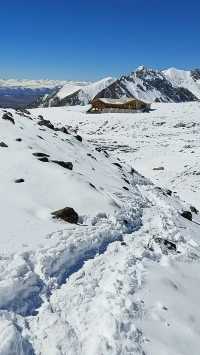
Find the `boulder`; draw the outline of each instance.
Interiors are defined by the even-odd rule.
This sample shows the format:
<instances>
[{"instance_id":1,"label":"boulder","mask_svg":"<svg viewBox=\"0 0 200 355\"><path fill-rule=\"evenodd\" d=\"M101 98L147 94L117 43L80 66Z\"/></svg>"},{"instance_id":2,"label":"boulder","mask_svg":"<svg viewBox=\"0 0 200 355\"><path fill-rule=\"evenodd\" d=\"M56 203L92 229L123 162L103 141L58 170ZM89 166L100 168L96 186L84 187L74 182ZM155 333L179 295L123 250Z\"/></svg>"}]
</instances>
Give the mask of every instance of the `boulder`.
<instances>
[{"instance_id":1,"label":"boulder","mask_svg":"<svg viewBox=\"0 0 200 355\"><path fill-rule=\"evenodd\" d=\"M15 124L15 122L12 116L12 113L4 113L2 117L2 119L7 120L14 124Z\"/></svg>"},{"instance_id":2,"label":"boulder","mask_svg":"<svg viewBox=\"0 0 200 355\"><path fill-rule=\"evenodd\" d=\"M76 224L78 223L78 219L79 217L77 213L73 208L69 207L65 207L65 208L58 210L54 212L52 212L53 218L61 219L69 223Z\"/></svg>"},{"instance_id":3,"label":"boulder","mask_svg":"<svg viewBox=\"0 0 200 355\"><path fill-rule=\"evenodd\" d=\"M56 160L52 160L53 163L57 164L66 169L73 170L73 164L70 162L60 161Z\"/></svg>"},{"instance_id":4,"label":"boulder","mask_svg":"<svg viewBox=\"0 0 200 355\"><path fill-rule=\"evenodd\" d=\"M181 214L182 217L189 220L190 221L192 221L192 215L191 211L183 211Z\"/></svg>"},{"instance_id":5,"label":"boulder","mask_svg":"<svg viewBox=\"0 0 200 355\"><path fill-rule=\"evenodd\" d=\"M16 183L23 183L25 180L22 178L18 178L20 179L16 179L15 182Z\"/></svg>"},{"instance_id":6,"label":"boulder","mask_svg":"<svg viewBox=\"0 0 200 355\"><path fill-rule=\"evenodd\" d=\"M153 168L153 170L158 171L163 171L164 169L164 167L160 166L161 167L157 167Z\"/></svg>"},{"instance_id":7,"label":"boulder","mask_svg":"<svg viewBox=\"0 0 200 355\"><path fill-rule=\"evenodd\" d=\"M2 141L1 143L0 141L0 147L4 147L4 148L8 147L8 145Z\"/></svg>"},{"instance_id":8,"label":"boulder","mask_svg":"<svg viewBox=\"0 0 200 355\"><path fill-rule=\"evenodd\" d=\"M46 120L42 118L38 123L39 126L44 126L50 129L54 130L54 125L48 120Z\"/></svg>"},{"instance_id":9,"label":"boulder","mask_svg":"<svg viewBox=\"0 0 200 355\"><path fill-rule=\"evenodd\" d=\"M33 156L41 158L44 157L49 157L51 156L45 153L40 152L36 152L31 154L33 155Z\"/></svg>"},{"instance_id":10,"label":"boulder","mask_svg":"<svg viewBox=\"0 0 200 355\"><path fill-rule=\"evenodd\" d=\"M80 142L82 142L82 137L80 135L76 135L75 138Z\"/></svg>"}]
</instances>

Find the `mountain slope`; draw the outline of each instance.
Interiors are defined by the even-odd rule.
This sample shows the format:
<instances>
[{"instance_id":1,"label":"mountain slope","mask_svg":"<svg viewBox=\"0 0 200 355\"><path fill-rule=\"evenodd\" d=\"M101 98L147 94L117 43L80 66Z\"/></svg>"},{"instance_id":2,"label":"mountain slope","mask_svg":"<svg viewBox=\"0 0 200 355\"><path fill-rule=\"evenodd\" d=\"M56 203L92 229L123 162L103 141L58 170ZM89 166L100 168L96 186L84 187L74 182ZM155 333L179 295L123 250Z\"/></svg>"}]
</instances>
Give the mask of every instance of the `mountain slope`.
<instances>
[{"instance_id":1,"label":"mountain slope","mask_svg":"<svg viewBox=\"0 0 200 355\"><path fill-rule=\"evenodd\" d=\"M190 92L187 88L182 87L178 87L168 80L164 74L160 71L146 68L144 66L140 67L134 72L129 75L123 76L115 82L105 89L98 93L96 97L102 97L119 98L124 96L129 97L135 97L143 100L149 102L157 101L158 102L175 102L194 101L197 99L195 95Z\"/></svg>"},{"instance_id":2,"label":"mountain slope","mask_svg":"<svg viewBox=\"0 0 200 355\"><path fill-rule=\"evenodd\" d=\"M183 87L189 90L199 99L200 99L200 70L198 69L190 70L190 71L175 69L177 68L170 68L168 69L163 71L163 73L168 80L172 83L172 85L179 87Z\"/></svg>"},{"instance_id":3,"label":"mountain slope","mask_svg":"<svg viewBox=\"0 0 200 355\"><path fill-rule=\"evenodd\" d=\"M114 80L113 78L109 77L84 86L74 86L70 87L69 85L66 85L55 93L54 95L50 96L49 96L43 101L42 106L46 107L51 106L55 106L78 105L85 105L89 103L98 93L99 92L104 89L111 84Z\"/></svg>"},{"instance_id":4,"label":"mountain slope","mask_svg":"<svg viewBox=\"0 0 200 355\"><path fill-rule=\"evenodd\" d=\"M67 81L51 80L20 80L10 79L6 80L4 79L0 79L0 107L6 108L9 107L15 108L20 107L29 106L32 104L36 103L36 105L39 105L39 99L46 95L50 95L56 91L57 92L63 85L67 83ZM81 85L86 83L72 82L68 82L68 85Z\"/></svg>"},{"instance_id":5,"label":"mountain slope","mask_svg":"<svg viewBox=\"0 0 200 355\"><path fill-rule=\"evenodd\" d=\"M197 211L171 191L154 185L129 165L133 152L121 152L122 144L145 147L148 138L144 134L147 126L151 127L157 143L152 144L159 149L169 139L178 140L172 133L167 137L160 123L162 112L153 111L149 114L135 114L135 121L130 114L119 114L93 115L89 121L84 112L85 108L70 108L41 108L30 112L0 110L0 164L1 168L0 181L1 198L0 211L1 218L0 251L0 355L15 355L92 355L165 354L188 355L188 348L193 355L199 347L199 274L200 265L199 230L200 217ZM79 214L78 224L72 224L52 218L51 212L66 206L73 207ZM84 133L83 140L70 125L78 126ZM188 107L176 104L182 115ZM72 170L57 162L73 163ZM187 212L191 219L183 218L183 211ZM143 155L146 166L150 157ZM179 155L185 160L185 152ZM111 143L118 145L112 150ZM186 140L191 138L186 131ZM179 126L177 134L183 129ZM62 127L63 122L69 126ZM195 134L192 128L191 137Z\"/></svg>"}]
</instances>

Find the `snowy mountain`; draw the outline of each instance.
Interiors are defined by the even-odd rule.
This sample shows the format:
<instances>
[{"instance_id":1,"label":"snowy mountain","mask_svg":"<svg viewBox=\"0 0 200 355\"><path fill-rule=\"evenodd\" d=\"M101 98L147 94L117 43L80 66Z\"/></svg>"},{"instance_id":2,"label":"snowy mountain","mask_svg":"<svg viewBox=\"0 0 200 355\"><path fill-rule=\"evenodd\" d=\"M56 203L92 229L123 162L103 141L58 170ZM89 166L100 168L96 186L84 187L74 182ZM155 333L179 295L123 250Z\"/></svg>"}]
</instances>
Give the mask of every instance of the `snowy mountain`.
<instances>
[{"instance_id":1,"label":"snowy mountain","mask_svg":"<svg viewBox=\"0 0 200 355\"><path fill-rule=\"evenodd\" d=\"M20 107L24 107L33 103L37 102L40 98L53 93L58 90L64 85L65 85L67 81L51 80L20 80L10 79L6 80L4 79L0 79L0 107L11 107L15 108ZM73 82L69 82L69 85L77 85L80 83Z\"/></svg>"},{"instance_id":2,"label":"snowy mountain","mask_svg":"<svg viewBox=\"0 0 200 355\"><path fill-rule=\"evenodd\" d=\"M165 71L161 71L143 67L145 66L140 66L133 72L131 74L125 75L116 80L112 78L106 78L95 83L91 83L83 87L67 85L65 85L62 89L57 91L55 94L45 97L41 105L42 107L57 106L86 105L95 97L98 98L106 97L115 99L125 97L135 97L150 102L175 102L196 101L200 94L199 83L199 76L200 71L197 70L189 72L190 80L183 80L177 79L178 75L173 75L172 69ZM182 73L186 73L188 72L180 71Z\"/></svg>"},{"instance_id":3,"label":"snowy mountain","mask_svg":"<svg viewBox=\"0 0 200 355\"><path fill-rule=\"evenodd\" d=\"M78 105L85 105L89 103L98 93L110 85L114 82L114 78L108 77L93 83L90 83L86 85L71 85L67 84L64 86L54 94L47 97L43 100L42 105L42 106L46 107L51 106L55 106Z\"/></svg>"},{"instance_id":4,"label":"snowy mountain","mask_svg":"<svg viewBox=\"0 0 200 355\"><path fill-rule=\"evenodd\" d=\"M163 73L168 80L172 83L172 85L179 87L183 87L189 90L199 99L200 99L200 70L198 69L190 70L190 71L175 69L177 68L170 68L168 69L163 71Z\"/></svg>"},{"instance_id":5,"label":"snowy mountain","mask_svg":"<svg viewBox=\"0 0 200 355\"><path fill-rule=\"evenodd\" d=\"M87 107L80 106L70 107L41 108L30 110L0 110L0 193L1 199L0 210L1 222L0 245L0 355L7 355L119 355L135 354L140 355L163 354L178 355L198 354L200 318L199 301L200 264L199 213L200 204L199 153L199 101L181 104L155 104L156 110L147 113L123 114L86 115ZM67 213L60 210L67 207Z\"/></svg>"},{"instance_id":6,"label":"snowy mountain","mask_svg":"<svg viewBox=\"0 0 200 355\"><path fill-rule=\"evenodd\" d=\"M97 97L103 97L120 98L124 96L129 97L135 97L143 100L149 102L176 102L193 101L197 99L195 95L186 87L178 86L171 81L164 73L158 70L151 69L141 66L135 71L128 75L123 76L108 87L103 90L97 94Z\"/></svg>"}]
</instances>

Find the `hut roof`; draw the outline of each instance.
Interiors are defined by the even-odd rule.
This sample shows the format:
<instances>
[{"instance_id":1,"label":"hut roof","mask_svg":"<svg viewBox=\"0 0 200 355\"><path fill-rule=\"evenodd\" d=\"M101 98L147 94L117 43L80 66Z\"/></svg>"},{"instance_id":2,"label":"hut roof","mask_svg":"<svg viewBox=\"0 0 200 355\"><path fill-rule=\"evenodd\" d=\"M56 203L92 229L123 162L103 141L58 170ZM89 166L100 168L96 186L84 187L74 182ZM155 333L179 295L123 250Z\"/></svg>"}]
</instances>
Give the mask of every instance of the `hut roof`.
<instances>
[{"instance_id":1,"label":"hut roof","mask_svg":"<svg viewBox=\"0 0 200 355\"><path fill-rule=\"evenodd\" d=\"M123 97L118 99L104 98L95 98L91 101L93 102L96 101L100 101L106 104L121 105L129 103L135 101L144 102L142 103L150 104L150 102L146 102L146 101L135 98L132 97L132 98Z\"/></svg>"}]
</instances>

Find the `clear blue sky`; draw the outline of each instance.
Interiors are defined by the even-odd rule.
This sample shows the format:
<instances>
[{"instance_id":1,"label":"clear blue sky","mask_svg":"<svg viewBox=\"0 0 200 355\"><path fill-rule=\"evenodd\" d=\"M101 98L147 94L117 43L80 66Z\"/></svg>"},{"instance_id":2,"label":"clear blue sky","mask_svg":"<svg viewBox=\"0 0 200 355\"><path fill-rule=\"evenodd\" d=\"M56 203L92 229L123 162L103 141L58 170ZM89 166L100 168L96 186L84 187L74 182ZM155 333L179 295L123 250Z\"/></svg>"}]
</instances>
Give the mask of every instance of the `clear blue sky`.
<instances>
[{"instance_id":1,"label":"clear blue sky","mask_svg":"<svg viewBox=\"0 0 200 355\"><path fill-rule=\"evenodd\" d=\"M79 0L59 0L55 1L47 0L5 0L0 3L0 77L70 79L95 79L110 75L116 76L131 71L140 64L160 68L172 66L183 68L200 67L200 2L196 0L184 1L170 0L166 1L160 0Z\"/></svg>"}]
</instances>

